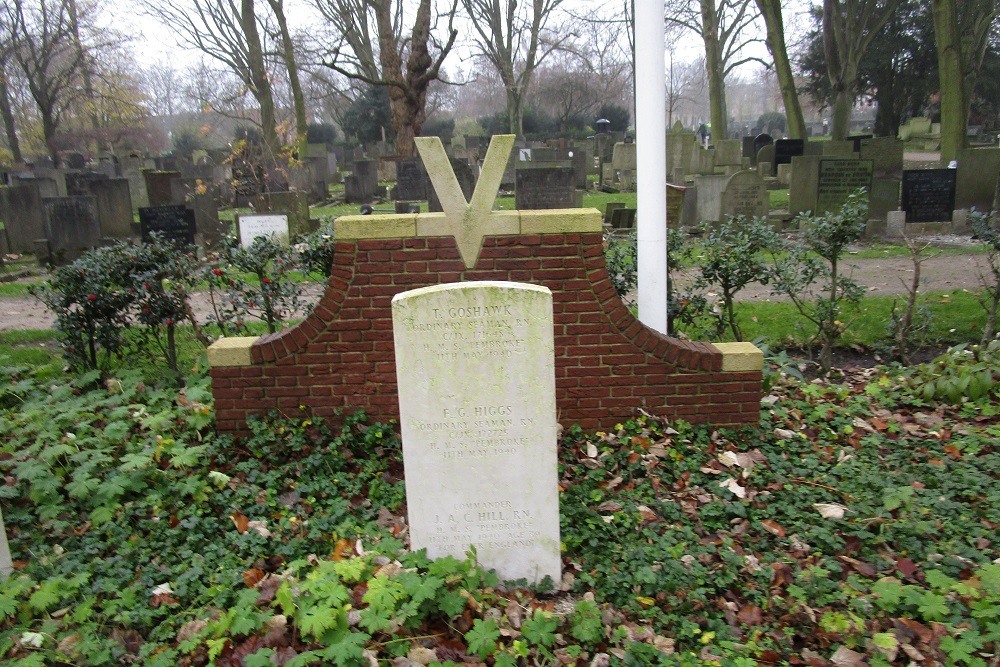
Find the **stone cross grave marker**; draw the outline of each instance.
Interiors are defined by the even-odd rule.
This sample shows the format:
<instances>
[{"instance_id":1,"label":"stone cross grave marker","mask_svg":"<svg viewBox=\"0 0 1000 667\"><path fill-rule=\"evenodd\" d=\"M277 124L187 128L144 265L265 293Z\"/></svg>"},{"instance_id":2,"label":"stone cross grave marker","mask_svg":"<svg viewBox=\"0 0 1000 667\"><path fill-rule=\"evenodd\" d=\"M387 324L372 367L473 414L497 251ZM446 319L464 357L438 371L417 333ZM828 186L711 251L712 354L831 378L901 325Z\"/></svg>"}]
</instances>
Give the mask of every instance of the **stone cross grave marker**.
<instances>
[{"instance_id":1,"label":"stone cross grave marker","mask_svg":"<svg viewBox=\"0 0 1000 667\"><path fill-rule=\"evenodd\" d=\"M240 242L242 247L249 247L255 239L262 236L271 237L277 244L288 245L289 241L289 227L288 216L283 214L242 214L237 217Z\"/></svg>"},{"instance_id":2,"label":"stone cross grave marker","mask_svg":"<svg viewBox=\"0 0 1000 667\"><path fill-rule=\"evenodd\" d=\"M475 546L479 562L506 580L524 579L536 584L548 576L556 583L561 579L552 295L547 287L502 281L478 281L430 286L398 294L391 300L409 525L412 549L425 549L431 559L451 555L462 559L471 546Z\"/></svg>"}]
</instances>

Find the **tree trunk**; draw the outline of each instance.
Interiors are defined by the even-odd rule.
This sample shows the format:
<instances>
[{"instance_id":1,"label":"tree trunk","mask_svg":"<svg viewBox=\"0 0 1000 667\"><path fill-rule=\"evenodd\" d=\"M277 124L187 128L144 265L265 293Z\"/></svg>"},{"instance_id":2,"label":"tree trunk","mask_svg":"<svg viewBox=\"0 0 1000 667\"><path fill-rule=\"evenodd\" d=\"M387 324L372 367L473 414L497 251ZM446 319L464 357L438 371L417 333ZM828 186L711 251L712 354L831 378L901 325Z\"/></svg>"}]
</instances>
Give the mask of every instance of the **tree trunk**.
<instances>
[{"instance_id":1,"label":"tree trunk","mask_svg":"<svg viewBox=\"0 0 1000 667\"><path fill-rule=\"evenodd\" d=\"M806 129L802 110L787 52L780 4L779 0L756 0L766 25L768 48L772 56L784 104L790 139L806 139Z\"/></svg>"},{"instance_id":2,"label":"tree trunk","mask_svg":"<svg viewBox=\"0 0 1000 667\"><path fill-rule=\"evenodd\" d=\"M74 44L77 54L83 86L85 103L89 108L89 120L95 136L92 143L98 151L103 148L97 134L100 128L100 120L95 103L96 97L94 93L90 59L83 46L79 32L79 18L77 4L77 0L68 0L68 5L70 24Z\"/></svg>"},{"instance_id":3,"label":"tree trunk","mask_svg":"<svg viewBox=\"0 0 1000 667\"><path fill-rule=\"evenodd\" d=\"M832 112L831 137L834 140L845 140L849 133L849 126L855 99L855 96L852 91L841 88L835 94Z\"/></svg>"},{"instance_id":4,"label":"tree trunk","mask_svg":"<svg viewBox=\"0 0 1000 667\"><path fill-rule=\"evenodd\" d=\"M263 55L263 50L254 12L254 0L242 0L240 21L248 46L248 63L250 71L250 89L260 109L261 130L266 149L269 154L266 158L268 166L275 165L281 152L282 145L277 133L275 108L272 90Z\"/></svg>"},{"instance_id":5,"label":"tree trunk","mask_svg":"<svg viewBox=\"0 0 1000 667\"><path fill-rule=\"evenodd\" d=\"M5 131L13 162L18 163L23 162L23 159L16 130L15 121L12 110L9 90L6 76L0 70L0 115L3 119Z\"/></svg>"},{"instance_id":6,"label":"tree trunk","mask_svg":"<svg viewBox=\"0 0 1000 667\"><path fill-rule=\"evenodd\" d=\"M727 138L728 124L721 47L719 40L719 20L715 5L715 0L701 0L702 24L702 33L706 54L706 67L708 79L709 91L711 130L713 142Z\"/></svg>"},{"instance_id":7,"label":"tree trunk","mask_svg":"<svg viewBox=\"0 0 1000 667\"><path fill-rule=\"evenodd\" d=\"M507 87L507 106L509 133L519 137L523 135L523 100L519 91L515 90L511 87Z\"/></svg>"},{"instance_id":8,"label":"tree trunk","mask_svg":"<svg viewBox=\"0 0 1000 667\"><path fill-rule=\"evenodd\" d=\"M965 80L962 71L961 37L959 33L956 0L932 0L932 5L938 61L941 116L941 164L946 165L957 158L959 150L965 147L967 138L968 106L967 98L971 92L965 89Z\"/></svg>"},{"instance_id":9,"label":"tree trunk","mask_svg":"<svg viewBox=\"0 0 1000 667\"><path fill-rule=\"evenodd\" d=\"M267 0L277 20L282 44L282 57L287 69L289 78L289 85L291 90L296 124L296 133L300 159L304 159L307 142L307 135L308 121L304 95L301 85L294 47L283 8L283 0Z\"/></svg>"}]
</instances>

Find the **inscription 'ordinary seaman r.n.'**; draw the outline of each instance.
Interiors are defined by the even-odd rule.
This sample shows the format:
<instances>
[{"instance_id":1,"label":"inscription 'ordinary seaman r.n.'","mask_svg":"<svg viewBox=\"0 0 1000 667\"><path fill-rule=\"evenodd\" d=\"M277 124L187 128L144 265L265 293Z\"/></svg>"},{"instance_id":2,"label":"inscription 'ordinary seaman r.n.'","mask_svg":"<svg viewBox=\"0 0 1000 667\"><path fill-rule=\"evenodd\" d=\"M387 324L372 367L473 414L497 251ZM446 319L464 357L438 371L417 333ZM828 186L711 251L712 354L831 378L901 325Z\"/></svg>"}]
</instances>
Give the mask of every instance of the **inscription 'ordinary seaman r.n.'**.
<instances>
[{"instance_id":1,"label":"inscription 'ordinary seaman r.n.'","mask_svg":"<svg viewBox=\"0 0 1000 667\"><path fill-rule=\"evenodd\" d=\"M499 281L436 285L399 294L391 300L411 546L415 550L426 548L429 557L463 556L474 545L480 562L506 580L525 579L535 584L547 576L559 582L560 566L552 294L546 287Z\"/></svg>"}]
</instances>

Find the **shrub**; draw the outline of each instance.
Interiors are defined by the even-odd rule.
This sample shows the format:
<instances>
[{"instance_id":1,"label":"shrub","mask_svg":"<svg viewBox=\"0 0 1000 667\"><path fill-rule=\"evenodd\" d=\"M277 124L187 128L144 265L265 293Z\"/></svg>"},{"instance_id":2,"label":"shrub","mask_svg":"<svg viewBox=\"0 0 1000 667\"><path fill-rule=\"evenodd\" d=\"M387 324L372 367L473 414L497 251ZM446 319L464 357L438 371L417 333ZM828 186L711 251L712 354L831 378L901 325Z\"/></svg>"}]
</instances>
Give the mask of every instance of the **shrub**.
<instances>
[{"instance_id":1,"label":"shrub","mask_svg":"<svg viewBox=\"0 0 1000 667\"><path fill-rule=\"evenodd\" d=\"M779 238L764 218L755 217L748 220L744 215L736 218L728 218L705 237L702 250L701 273L697 286L702 288L715 287L721 292L722 304L716 315L716 336L721 337L727 327L731 330L736 341L743 341L743 336L737 321L735 311L735 295L748 284L755 282L766 284L770 281L772 274L771 266L765 255L765 251L777 244Z\"/></svg>"},{"instance_id":2,"label":"shrub","mask_svg":"<svg viewBox=\"0 0 1000 667\"><path fill-rule=\"evenodd\" d=\"M840 319L845 304L858 304L864 294L864 287L842 275L840 261L849 244L861 238L867 224L868 206L862 189L850 195L840 210L815 217L803 216L798 219L803 230L801 242L772 253L775 262L774 291L786 295L804 317L816 327L812 339L821 342L819 362L821 370L825 375L831 368L833 346L847 327Z\"/></svg>"},{"instance_id":3,"label":"shrub","mask_svg":"<svg viewBox=\"0 0 1000 667\"><path fill-rule=\"evenodd\" d=\"M988 245L988 253L987 257L990 275L981 275L981 282L984 288L983 292L979 297L979 301L988 315L981 342L985 343L994 337L997 330L997 316L1000 303L1000 231L990 223L989 215L972 208L969 215L970 225L976 237Z\"/></svg>"}]
</instances>

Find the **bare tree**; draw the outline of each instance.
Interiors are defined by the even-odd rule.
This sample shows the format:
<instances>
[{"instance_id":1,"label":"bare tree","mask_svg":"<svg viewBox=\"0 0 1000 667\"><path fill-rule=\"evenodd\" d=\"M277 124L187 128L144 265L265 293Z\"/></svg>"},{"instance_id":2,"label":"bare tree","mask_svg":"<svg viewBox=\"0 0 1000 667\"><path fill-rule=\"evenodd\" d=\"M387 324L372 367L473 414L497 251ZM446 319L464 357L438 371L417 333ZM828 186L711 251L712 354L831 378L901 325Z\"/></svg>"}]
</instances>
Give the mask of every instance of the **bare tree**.
<instances>
[{"instance_id":1,"label":"bare tree","mask_svg":"<svg viewBox=\"0 0 1000 667\"><path fill-rule=\"evenodd\" d=\"M238 76L258 104L261 135L268 153L266 157L273 165L281 151L282 144L277 131L277 116L261 34L260 21L265 16L257 17L254 0L178 0L169 3L158 0L141 0L147 13L171 30L182 46L198 50L226 67Z\"/></svg>"},{"instance_id":2,"label":"bare tree","mask_svg":"<svg viewBox=\"0 0 1000 667\"><path fill-rule=\"evenodd\" d=\"M787 51L783 18L780 0L756 0L757 6L765 23L767 35L766 43L771 54L783 100L790 139L806 139L806 132L804 118Z\"/></svg>"},{"instance_id":3,"label":"bare tree","mask_svg":"<svg viewBox=\"0 0 1000 667\"><path fill-rule=\"evenodd\" d=\"M299 68L296 57L296 49L288 25L284 9L284 0L267 0L276 20L281 47L281 54L288 76L295 118L297 141L300 147L300 155L305 155L302 150L305 146L308 120L304 94L300 80Z\"/></svg>"},{"instance_id":4,"label":"bare tree","mask_svg":"<svg viewBox=\"0 0 1000 667\"><path fill-rule=\"evenodd\" d=\"M456 0L435 18L431 0L419 0L409 32L404 35L404 24L407 18L402 0L314 0L318 9L342 37L342 43L324 63L330 69L353 80L388 88L391 122L396 134L396 150L399 155L413 155L415 149L413 138L418 135L426 117L427 94L430 84L440 76L442 63L453 47L458 34L454 26ZM443 38L438 38L434 29L439 19L446 22Z\"/></svg>"},{"instance_id":5,"label":"bare tree","mask_svg":"<svg viewBox=\"0 0 1000 667\"><path fill-rule=\"evenodd\" d=\"M701 36L705 47L712 133L716 138L725 139L728 131L728 114L725 92L725 78L736 68L749 62L765 63L758 57L747 55L746 48L750 45L761 41L755 24L760 14L753 0L701 0L695 5L683 0L672 0L668 3L667 20L687 28Z\"/></svg>"},{"instance_id":6,"label":"bare tree","mask_svg":"<svg viewBox=\"0 0 1000 667\"><path fill-rule=\"evenodd\" d=\"M21 162L23 159L13 111L13 104L11 91L12 67L13 37L5 22L7 16L0 14L0 115L3 119L6 139L14 162Z\"/></svg>"},{"instance_id":7,"label":"bare tree","mask_svg":"<svg viewBox=\"0 0 1000 667\"><path fill-rule=\"evenodd\" d=\"M565 32L558 34L548 29L549 21L564 0L509 0L505 3L494 0L461 0L474 29L474 42L478 51L496 70L505 88L510 133L521 134L524 102L534 72L547 56L560 47L574 35Z\"/></svg>"},{"instance_id":8,"label":"bare tree","mask_svg":"<svg viewBox=\"0 0 1000 667\"><path fill-rule=\"evenodd\" d=\"M44 140L50 156L54 161L58 161L58 150L55 137L63 117L77 94L77 86L82 60L82 53L75 43L67 4L58 0L41 0L36 4L23 0L10 0L3 5L3 22L11 49L11 57L23 74L32 98L37 106L42 126Z\"/></svg>"}]
</instances>

